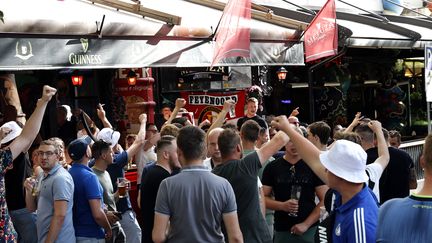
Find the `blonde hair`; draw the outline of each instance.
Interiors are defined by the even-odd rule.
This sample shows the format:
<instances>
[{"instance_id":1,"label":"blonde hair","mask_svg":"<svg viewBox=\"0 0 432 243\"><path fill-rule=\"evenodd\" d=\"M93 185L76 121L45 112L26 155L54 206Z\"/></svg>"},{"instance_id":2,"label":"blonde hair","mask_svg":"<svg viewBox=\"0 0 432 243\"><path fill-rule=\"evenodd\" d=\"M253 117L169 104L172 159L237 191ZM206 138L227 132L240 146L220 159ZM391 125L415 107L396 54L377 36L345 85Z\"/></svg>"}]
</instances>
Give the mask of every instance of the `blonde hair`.
<instances>
[{"instance_id":1,"label":"blonde hair","mask_svg":"<svg viewBox=\"0 0 432 243\"><path fill-rule=\"evenodd\" d=\"M247 103L251 102L258 103L259 103L257 98L253 97L251 97L247 99Z\"/></svg>"}]
</instances>

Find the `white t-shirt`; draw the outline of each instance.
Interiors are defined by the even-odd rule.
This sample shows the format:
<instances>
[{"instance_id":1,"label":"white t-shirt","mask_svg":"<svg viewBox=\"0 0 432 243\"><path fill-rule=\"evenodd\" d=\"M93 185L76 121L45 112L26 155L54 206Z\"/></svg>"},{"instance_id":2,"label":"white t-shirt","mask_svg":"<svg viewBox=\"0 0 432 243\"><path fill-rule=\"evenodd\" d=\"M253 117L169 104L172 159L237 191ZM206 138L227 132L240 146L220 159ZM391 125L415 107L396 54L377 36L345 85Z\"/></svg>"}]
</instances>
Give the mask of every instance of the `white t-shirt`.
<instances>
[{"instance_id":1,"label":"white t-shirt","mask_svg":"<svg viewBox=\"0 0 432 243\"><path fill-rule=\"evenodd\" d=\"M207 169L212 170L211 161L211 157L206 158L203 162L203 165L207 167Z\"/></svg>"},{"instance_id":2,"label":"white t-shirt","mask_svg":"<svg viewBox=\"0 0 432 243\"><path fill-rule=\"evenodd\" d=\"M374 188L373 186L373 191L379 202L380 198L379 191L379 181L384 169L380 164L376 163L373 163L366 166L366 170L369 175L370 180L375 183Z\"/></svg>"},{"instance_id":3,"label":"white t-shirt","mask_svg":"<svg viewBox=\"0 0 432 243\"><path fill-rule=\"evenodd\" d=\"M152 146L151 148L146 151L143 151L142 149L137 153L135 158L135 162L137 165L137 184L140 184L141 182L141 178L143 170L144 167L149 163L157 161L157 154L154 152L155 146Z\"/></svg>"}]
</instances>

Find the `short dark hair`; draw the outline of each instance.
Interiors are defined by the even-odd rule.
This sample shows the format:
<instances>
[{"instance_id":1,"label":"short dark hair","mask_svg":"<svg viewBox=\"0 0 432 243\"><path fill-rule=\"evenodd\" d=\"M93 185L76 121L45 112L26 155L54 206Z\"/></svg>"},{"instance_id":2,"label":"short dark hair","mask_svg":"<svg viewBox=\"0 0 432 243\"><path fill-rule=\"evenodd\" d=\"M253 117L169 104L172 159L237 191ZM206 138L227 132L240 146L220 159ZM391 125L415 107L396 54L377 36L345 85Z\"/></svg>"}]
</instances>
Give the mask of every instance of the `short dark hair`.
<instances>
[{"instance_id":1,"label":"short dark hair","mask_svg":"<svg viewBox=\"0 0 432 243\"><path fill-rule=\"evenodd\" d=\"M247 121L243 123L240 129L240 133L244 140L251 142L255 142L258 138L261 126L255 121L253 120L247 120Z\"/></svg>"},{"instance_id":2,"label":"short dark hair","mask_svg":"<svg viewBox=\"0 0 432 243\"><path fill-rule=\"evenodd\" d=\"M146 130L150 130L148 129L153 126L156 127L157 130L157 128L155 124L153 123L147 123L146 126Z\"/></svg>"},{"instance_id":3,"label":"short dark hair","mask_svg":"<svg viewBox=\"0 0 432 243\"><path fill-rule=\"evenodd\" d=\"M363 124L359 124L355 129L355 133L357 133L361 138L363 140L366 142L372 143L374 140L374 134L373 130L369 127L367 123L361 123Z\"/></svg>"},{"instance_id":4,"label":"short dark hair","mask_svg":"<svg viewBox=\"0 0 432 243\"><path fill-rule=\"evenodd\" d=\"M44 140L40 142L39 146L45 145L48 146L53 146L55 150L54 149L55 154L59 154L59 153L61 149L59 145L56 141L48 139L49 140Z\"/></svg>"},{"instance_id":5,"label":"short dark hair","mask_svg":"<svg viewBox=\"0 0 432 243\"><path fill-rule=\"evenodd\" d=\"M220 134L218 138L218 146L222 157L227 157L232 154L235 150L237 145L240 144L240 137L234 129L224 129Z\"/></svg>"},{"instance_id":6,"label":"short dark hair","mask_svg":"<svg viewBox=\"0 0 432 243\"><path fill-rule=\"evenodd\" d=\"M397 140L400 144L401 142L401 133L399 131L395 130L391 130L388 132L389 136L389 137L393 138L397 138Z\"/></svg>"},{"instance_id":7,"label":"short dark hair","mask_svg":"<svg viewBox=\"0 0 432 243\"><path fill-rule=\"evenodd\" d=\"M158 141L156 145L155 150L156 153L166 147L170 145L172 145L172 140L173 142L176 138L174 136L168 135L163 135L165 136L161 136L161 137Z\"/></svg>"},{"instance_id":8,"label":"short dark hair","mask_svg":"<svg viewBox=\"0 0 432 243\"><path fill-rule=\"evenodd\" d=\"M169 108L171 111L172 108L170 104L168 103L162 103L161 108L161 110L165 108Z\"/></svg>"},{"instance_id":9,"label":"short dark hair","mask_svg":"<svg viewBox=\"0 0 432 243\"><path fill-rule=\"evenodd\" d=\"M102 153L106 152L107 150L111 150L110 143L108 143L102 140L99 140L95 142L94 143L91 147L92 156L94 159L98 159L101 157Z\"/></svg>"},{"instance_id":10,"label":"short dark hair","mask_svg":"<svg viewBox=\"0 0 432 243\"><path fill-rule=\"evenodd\" d=\"M259 136L260 134L260 136L265 134L267 130L266 128L262 127L260 127Z\"/></svg>"},{"instance_id":11,"label":"short dark hair","mask_svg":"<svg viewBox=\"0 0 432 243\"><path fill-rule=\"evenodd\" d=\"M178 148L182 151L183 155L186 160L191 160L202 159L206 153L206 148L205 133L200 128L193 126L187 126L180 129L179 134L177 137L177 144Z\"/></svg>"},{"instance_id":12,"label":"short dark hair","mask_svg":"<svg viewBox=\"0 0 432 243\"><path fill-rule=\"evenodd\" d=\"M316 135L318 136L321 144L327 144L331 134L331 129L329 125L323 121L316 121L318 122L314 122L308 126L309 131L315 136Z\"/></svg>"},{"instance_id":13,"label":"short dark hair","mask_svg":"<svg viewBox=\"0 0 432 243\"><path fill-rule=\"evenodd\" d=\"M183 127L186 126L187 120L189 120L185 117L177 117L173 119L172 122L173 123L177 123L182 125Z\"/></svg>"},{"instance_id":14,"label":"short dark hair","mask_svg":"<svg viewBox=\"0 0 432 243\"><path fill-rule=\"evenodd\" d=\"M222 125L221 128L226 129L232 129L237 130L237 126L234 124L230 123L226 123Z\"/></svg>"}]
</instances>

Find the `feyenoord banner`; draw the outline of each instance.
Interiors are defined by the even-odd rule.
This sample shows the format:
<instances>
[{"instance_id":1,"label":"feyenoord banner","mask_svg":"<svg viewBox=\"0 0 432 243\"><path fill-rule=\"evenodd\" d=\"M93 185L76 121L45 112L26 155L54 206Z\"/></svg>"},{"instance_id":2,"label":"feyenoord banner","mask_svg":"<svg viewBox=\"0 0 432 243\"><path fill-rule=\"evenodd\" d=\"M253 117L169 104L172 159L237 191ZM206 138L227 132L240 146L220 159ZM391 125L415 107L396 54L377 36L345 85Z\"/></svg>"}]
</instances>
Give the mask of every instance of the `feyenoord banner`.
<instances>
[{"instance_id":1,"label":"feyenoord banner","mask_svg":"<svg viewBox=\"0 0 432 243\"><path fill-rule=\"evenodd\" d=\"M193 112L196 119L198 119L198 124L202 121L206 119L212 121L222 109L223 105L226 100L234 100L236 104L235 112L230 112L227 116L228 119L232 119L237 118L244 116L244 109L246 93L243 89L242 91L228 92L187 92L181 92L181 97L186 100L186 104L185 108L190 112Z\"/></svg>"},{"instance_id":2,"label":"feyenoord banner","mask_svg":"<svg viewBox=\"0 0 432 243\"><path fill-rule=\"evenodd\" d=\"M336 20L336 9L334 0L328 0L327 2L315 17L312 21L309 26L305 32L304 37L305 52L306 62L313 61L325 57L335 55L337 54L338 40L338 34Z\"/></svg>"}]
</instances>

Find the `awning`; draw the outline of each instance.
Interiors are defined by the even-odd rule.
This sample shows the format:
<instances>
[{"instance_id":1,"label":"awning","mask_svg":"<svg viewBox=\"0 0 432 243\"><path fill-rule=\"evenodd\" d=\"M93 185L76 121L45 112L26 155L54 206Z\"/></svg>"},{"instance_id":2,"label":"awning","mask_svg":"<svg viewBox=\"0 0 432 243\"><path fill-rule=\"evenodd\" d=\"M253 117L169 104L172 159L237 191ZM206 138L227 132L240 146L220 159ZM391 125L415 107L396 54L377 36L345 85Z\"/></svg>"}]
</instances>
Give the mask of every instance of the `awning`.
<instances>
[{"instance_id":1,"label":"awning","mask_svg":"<svg viewBox=\"0 0 432 243\"><path fill-rule=\"evenodd\" d=\"M373 16L344 13L337 12L338 24L348 28L353 31L352 36L347 40L346 44L348 47L359 48L377 48L414 49L421 45L425 41L424 34L431 31L431 29L425 28L417 28L417 26L410 24L403 24L393 21L394 19L390 18L388 23ZM407 17L399 17L403 21L409 18Z\"/></svg>"},{"instance_id":2,"label":"awning","mask_svg":"<svg viewBox=\"0 0 432 243\"><path fill-rule=\"evenodd\" d=\"M5 13L5 24L0 24L0 52L0 70L52 69L65 68L110 68L133 67L166 67L209 66L213 55L213 43L210 37L222 14L221 10L208 7L185 0L141 0L141 6L181 18L181 25L172 25L161 21L124 12L108 7L77 0L60 1L44 0L3 0L0 4L0 9ZM300 21L274 16L279 22L253 19L251 31L251 58L241 59L234 58L226 60L219 65L226 66L259 65L304 65L303 45L295 40L307 24ZM284 23L294 27L289 29Z\"/></svg>"},{"instance_id":3,"label":"awning","mask_svg":"<svg viewBox=\"0 0 432 243\"><path fill-rule=\"evenodd\" d=\"M339 29L339 46L343 45L354 48L385 48L408 49L422 49L427 45L432 45L432 21L421 18L385 15L381 15L390 21L387 23L374 16L360 13L345 12L338 8L337 17L337 22ZM261 0L257 2L269 2L265 6L274 10L275 14L286 17L309 23L313 19L314 15L307 13L302 10L297 10L292 5L286 4L282 4L281 1L276 2L272 0ZM360 2L351 2L356 5L363 7ZM319 10L318 5L314 5L313 10ZM347 6L339 4L339 6Z\"/></svg>"}]
</instances>

